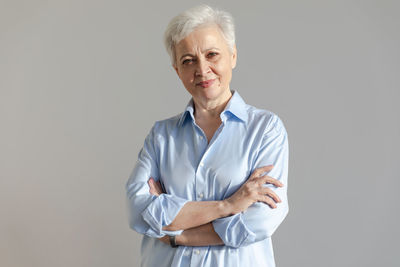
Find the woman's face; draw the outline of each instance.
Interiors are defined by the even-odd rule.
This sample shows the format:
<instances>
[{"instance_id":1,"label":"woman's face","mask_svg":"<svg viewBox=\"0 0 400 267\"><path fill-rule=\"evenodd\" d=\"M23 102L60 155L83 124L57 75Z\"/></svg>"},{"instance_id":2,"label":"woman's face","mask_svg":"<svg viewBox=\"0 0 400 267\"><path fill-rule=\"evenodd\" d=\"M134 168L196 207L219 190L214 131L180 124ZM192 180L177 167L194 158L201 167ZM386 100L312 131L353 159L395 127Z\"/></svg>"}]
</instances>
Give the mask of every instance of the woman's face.
<instances>
[{"instance_id":1,"label":"woman's face","mask_svg":"<svg viewBox=\"0 0 400 267\"><path fill-rule=\"evenodd\" d=\"M176 64L174 67L178 75L188 92L193 96L194 100L200 101L204 103L212 102L216 104L219 104L227 100L226 97L228 93L230 97L229 86L232 75L232 70L236 64L236 47L232 54L225 40L217 26L207 26L195 30L182 40L175 46Z\"/></svg>"}]
</instances>

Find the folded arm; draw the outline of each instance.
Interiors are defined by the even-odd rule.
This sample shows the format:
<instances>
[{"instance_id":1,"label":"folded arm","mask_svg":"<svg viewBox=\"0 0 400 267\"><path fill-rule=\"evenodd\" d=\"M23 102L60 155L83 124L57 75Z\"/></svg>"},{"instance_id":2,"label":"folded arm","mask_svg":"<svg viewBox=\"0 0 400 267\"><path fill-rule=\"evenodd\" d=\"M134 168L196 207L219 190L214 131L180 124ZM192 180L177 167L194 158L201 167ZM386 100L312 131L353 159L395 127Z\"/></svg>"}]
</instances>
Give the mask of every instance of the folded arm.
<instances>
[{"instance_id":1,"label":"folded arm","mask_svg":"<svg viewBox=\"0 0 400 267\"><path fill-rule=\"evenodd\" d=\"M165 235L178 235L182 233L182 230L178 231L172 231L164 230L163 227L170 224L183 206L188 202L187 200L173 195L165 194L158 197L149 193L149 187L147 182L149 177L154 177L157 181L160 176L157 159L157 152L154 144L156 140L155 131L156 123L146 138L143 147L138 155L138 159L126 185L127 197L127 203L130 227L139 233L154 237L159 238Z\"/></svg>"},{"instance_id":2,"label":"folded arm","mask_svg":"<svg viewBox=\"0 0 400 267\"><path fill-rule=\"evenodd\" d=\"M201 217L206 221L208 210L196 209L196 207L204 206L208 202L189 202L183 207L170 225L163 228L167 230L177 230L173 227L178 227L177 229L185 229L182 234L176 237L176 241L178 245L193 246L224 245L235 246L233 242L238 243L243 243L243 239L251 240L255 243L254 233L245 225L244 219L249 224L261 225L259 229L256 233L262 231L264 227L260 223L260 217L257 210L254 212L254 207L261 203L254 203L256 200L261 201L266 198L269 200L264 202L269 204L269 209L276 209L278 205L274 202L280 203L281 201L277 194L271 194L272 190L268 188L264 188L263 184L268 183L277 187L283 187L282 183L272 177L266 176L258 177L262 172L270 170L273 166L267 166L255 170L245 184L230 197L220 202L223 206L225 210L225 214L234 214L233 216L227 217L220 217L212 222L207 223L188 229L184 227L187 225L201 224ZM164 194L160 183L151 178L149 179L150 193L156 196ZM217 234L216 229L219 229L223 234L225 229L231 229L224 234L225 241ZM159 239L169 245L169 238L161 238ZM246 219L241 217L241 214L245 214ZM214 224L218 224L218 228L214 228ZM231 240L233 236L238 240ZM210 214L215 214L211 210ZM197 214L200 218L195 218ZM208 218L213 217L208 214ZM253 202L254 204L248 208ZM260 208L263 208L260 204Z\"/></svg>"},{"instance_id":3,"label":"folded arm","mask_svg":"<svg viewBox=\"0 0 400 267\"><path fill-rule=\"evenodd\" d=\"M265 185L278 195L281 201L277 204L277 208L274 209L269 206L259 202L252 205L245 211L225 218L221 218L213 221L213 226L215 231L227 246L238 247L245 246L272 236L287 214L289 209L287 196L288 180L288 160L289 154L287 133L281 120L275 115L270 124L264 132L262 143L257 153L254 167L272 164L275 166L268 174L281 182L285 186L281 187L277 187L272 184Z\"/></svg>"},{"instance_id":4,"label":"folded arm","mask_svg":"<svg viewBox=\"0 0 400 267\"><path fill-rule=\"evenodd\" d=\"M276 202L275 209L273 203L262 203L258 202L253 204L243 212L239 212L227 217L219 218L208 224L185 231L176 239L178 244L182 245L191 246L218 245L223 244L233 247L239 247L251 244L269 237L273 234L288 213L287 188L288 166L288 145L287 134L283 124L277 116L273 124L264 135L262 146L260 148L256 159L255 166L260 166L272 164L275 166L268 174L269 176L276 177L285 187L280 186L276 183L267 181L269 188L278 196L280 201L276 201L276 198L269 194L265 196Z\"/></svg>"},{"instance_id":5,"label":"folded arm","mask_svg":"<svg viewBox=\"0 0 400 267\"><path fill-rule=\"evenodd\" d=\"M271 189L263 187L266 182L275 183L279 186L283 185L270 176L260 176L265 172L271 170L274 166L266 166L257 169L252 173L250 177L233 195L226 199L221 201L190 201L185 204L176 216L170 225L164 227L163 229L169 231L184 230L199 226L227 216L239 213L247 209L249 206L258 201L264 202L271 205L272 208L276 208L275 201L280 202L279 197Z\"/></svg>"},{"instance_id":6,"label":"folded arm","mask_svg":"<svg viewBox=\"0 0 400 267\"><path fill-rule=\"evenodd\" d=\"M259 150L254 166L275 165L272 170L265 170L251 178L231 197L223 201L210 201L190 202L184 199L167 194L155 195L150 193L151 188L147 183L147 177L159 177L154 149L152 131L146 139L145 145L139 155L138 162L127 184L131 228L142 234L160 238L166 235L177 235L177 244L189 246L220 245L224 244L228 246L239 247L256 242L271 236L285 217L288 211L286 192L288 161L288 145L286 132L282 123L278 118L273 127L264 136L263 143ZM259 184L269 183L268 187L260 188ZM260 174L269 171L268 175L260 178ZM276 183L270 176L277 178L281 183ZM168 242L164 237L161 241Z\"/></svg>"},{"instance_id":7,"label":"folded arm","mask_svg":"<svg viewBox=\"0 0 400 267\"><path fill-rule=\"evenodd\" d=\"M204 225L213 221L242 211L256 201L270 201L270 199L265 197L265 194L275 194L270 190L262 187L262 185L270 178L266 177L258 177L270 167L260 168L252 174L253 177L233 196L227 200L219 201L191 201L169 194L164 194L155 195L150 193L151 187L148 183L148 176L155 177L154 183L160 175L157 162L157 152L154 146L155 141L154 126L145 141L144 146L139 153L138 160L126 186L128 199L128 205L130 227L139 233L158 238L168 235L179 235L185 230Z\"/></svg>"}]
</instances>

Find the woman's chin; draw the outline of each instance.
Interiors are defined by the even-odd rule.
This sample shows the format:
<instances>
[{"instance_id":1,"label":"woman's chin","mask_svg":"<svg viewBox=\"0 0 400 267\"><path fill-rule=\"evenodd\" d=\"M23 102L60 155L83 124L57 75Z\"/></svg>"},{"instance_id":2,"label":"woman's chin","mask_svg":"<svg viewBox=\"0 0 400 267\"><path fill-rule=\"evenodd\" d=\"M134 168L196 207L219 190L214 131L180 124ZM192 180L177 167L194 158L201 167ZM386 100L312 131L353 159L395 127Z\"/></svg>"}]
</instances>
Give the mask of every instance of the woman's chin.
<instances>
[{"instance_id":1,"label":"woman's chin","mask_svg":"<svg viewBox=\"0 0 400 267\"><path fill-rule=\"evenodd\" d=\"M204 88L200 88L199 91L200 94L203 99L210 100L215 100L224 96L224 92L220 87L216 87L210 86L212 87Z\"/></svg>"}]
</instances>

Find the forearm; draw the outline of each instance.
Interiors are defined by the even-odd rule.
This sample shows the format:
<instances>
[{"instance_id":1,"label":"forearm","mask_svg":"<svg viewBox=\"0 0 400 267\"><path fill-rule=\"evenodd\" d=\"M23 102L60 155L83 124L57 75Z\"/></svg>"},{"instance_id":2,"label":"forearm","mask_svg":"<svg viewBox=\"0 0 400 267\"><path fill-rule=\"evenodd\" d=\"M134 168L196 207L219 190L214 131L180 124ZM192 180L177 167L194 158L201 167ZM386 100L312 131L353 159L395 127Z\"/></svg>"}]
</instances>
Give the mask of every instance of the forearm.
<instances>
[{"instance_id":1,"label":"forearm","mask_svg":"<svg viewBox=\"0 0 400 267\"><path fill-rule=\"evenodd\" d=\"M231 211L230 205L225 201L192 201L186 203L181 209L171 224L167 226L163 227L163 230L170 231L184 230L195 227L204 225L211 222L216 219L228 216L230 215Z\"/></svg>"},{"instance_id":2,"label":"forearm","mask_svg":"<svg viewBox=\"0 0 400 267\"><path fill-rule=\"evenodd\" d=\"M245 212L227 217L218 219L212 222L214 230L223 241L226 246L237 248L258 242L272 236L272 235L287 215L288 211L287 199L282 199L282 203L278 203L278 208L272 209L264 203L256 203L247 209Z\"/></svg>"},{"instance_id":3,"label":"forearm","mask_svg":"<svg viewBox=\"0 0 400 267\"><path fill-rule=\"evenodd\" d=\"M208 246L225 245L221 239L218 235L214 230L212 223L208 223L203 225L185 230L182 234L176 237L176 244L184 246Z\"/></svg>"}]
</instances>

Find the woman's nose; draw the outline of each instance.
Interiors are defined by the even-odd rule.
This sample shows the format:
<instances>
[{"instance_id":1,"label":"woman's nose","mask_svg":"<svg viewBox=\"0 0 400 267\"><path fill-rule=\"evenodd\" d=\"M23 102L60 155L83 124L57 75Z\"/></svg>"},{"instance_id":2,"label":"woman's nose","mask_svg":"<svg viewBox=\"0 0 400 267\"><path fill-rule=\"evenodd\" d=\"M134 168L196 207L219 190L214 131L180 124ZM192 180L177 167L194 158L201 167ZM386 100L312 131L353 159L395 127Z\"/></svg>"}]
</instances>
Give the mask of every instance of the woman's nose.
<instances>
[{"instance_id":1,"label":"woman's nose","mask_svg":"<svg viewBox=\"0 0 400 267\"><path fill-rule=\"evenodd\" d=\"M196 76L204 76L208 73L210 72L210 67L208 61L204 59L198 59L196 69Z\"/></svg>"}]
</instances>

